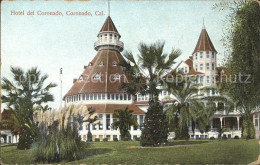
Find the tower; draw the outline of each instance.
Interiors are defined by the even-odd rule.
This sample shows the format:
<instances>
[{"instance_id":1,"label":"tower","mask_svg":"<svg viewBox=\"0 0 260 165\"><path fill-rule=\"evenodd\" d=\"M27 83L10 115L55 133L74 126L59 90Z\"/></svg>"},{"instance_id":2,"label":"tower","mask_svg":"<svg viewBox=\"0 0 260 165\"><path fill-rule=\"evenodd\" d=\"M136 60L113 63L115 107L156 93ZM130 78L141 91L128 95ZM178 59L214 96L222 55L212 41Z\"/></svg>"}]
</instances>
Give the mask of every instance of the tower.
<instances>
[{"instance_id":1,"label":"tower","mask_svg":"<svg viewBox=\"0 0 260 165\"><path fill-rule=\"evenodd\" d=\"M110 16L108 16L98 35L97 34L98 40L98 41L94 43L95 50L99 51L100 50L108 49L112 50L116 50L120 52L123 51L124 44L122 43L124 42L119 41L121 37L116 28Z\"/></svg>"},{"instance_id":2,"label":"tower","mask_svg":"<svg viewBox=\"0 0 260 165\"><path fill-rule=\"evenodd\" d=\"M98 115L99 123L88 128L84 128L80 126L79 130L82 140L86 140L88 129L90 129L93 135L93 140L98 137L101 141L103 138L107 138L111 141L114 137L120 139L120 134L119 130L114 130L110 127L113 122L113 114L115 110L121 109L123 110L128 107L129 110L132 110L134 115L141 126L144 121L144 114L146 113L136 106L134 104L134 95L119 90L122 83L131 81L130 80L129 76L125 75L122 68L119 64L126 61L120 53L123 49L124 45L120 40L120 35L110 16L108 16L97 36L99 40L94 43L94 48L97 52L96 56L93 59L87 66L84 66L84 71L78 78L73 80L73 85L64 97L65 105L76 104L86 105L93 108ZM136 138L140 136L141 132L140 128L131 128L130 134L132 135L132 138Z\"/></svg>"},{"instance_id":3,"label":"tower","mask_svg":"<svg viewBox=\"0 0 260 165\"><path fill-rule=\"evenodd\" d=\"M192 54L193 58L193 66L197 72L198 71L204 73L204 74L205 75L200 77L200 82L203 83L203 86L211 86L216 84L216 78L215 80L216 70L216 64L217 66L216 59L217 52L215 49L213 44L212 43L210 38L204 25L203 26L203 27L198 40L195 48Z\"/></svg>"}]
</instances>

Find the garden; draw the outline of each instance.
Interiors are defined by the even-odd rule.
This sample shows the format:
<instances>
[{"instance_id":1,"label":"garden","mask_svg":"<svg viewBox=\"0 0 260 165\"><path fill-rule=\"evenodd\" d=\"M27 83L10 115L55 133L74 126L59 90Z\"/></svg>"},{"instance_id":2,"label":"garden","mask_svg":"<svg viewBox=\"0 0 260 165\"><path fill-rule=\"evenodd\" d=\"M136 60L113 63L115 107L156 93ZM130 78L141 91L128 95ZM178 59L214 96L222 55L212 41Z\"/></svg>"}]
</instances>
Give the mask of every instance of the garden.
<instances>
[{"instance_id":1,"label":"garden","mask_svg":"<svg viewBox=\"0 0 260 165\"><path fill-rule=\"evenodd\" d=\"M141 147L139 141L99 142L91 142L86 151L83 159L67 162L63 161L58 164L93 164L150 164L148 165L157 164L247 164L257 160L260 150L258 140L229 139L227 140L187 140L189 141L182 140L178 140L171 142L171 146L151 147ZM33 159L30 155L30 150L17 150L15 145L7 145L1 147L1 158L3 163L8 164L31 164L35 163Z\"/></svg>"}]
</instances>

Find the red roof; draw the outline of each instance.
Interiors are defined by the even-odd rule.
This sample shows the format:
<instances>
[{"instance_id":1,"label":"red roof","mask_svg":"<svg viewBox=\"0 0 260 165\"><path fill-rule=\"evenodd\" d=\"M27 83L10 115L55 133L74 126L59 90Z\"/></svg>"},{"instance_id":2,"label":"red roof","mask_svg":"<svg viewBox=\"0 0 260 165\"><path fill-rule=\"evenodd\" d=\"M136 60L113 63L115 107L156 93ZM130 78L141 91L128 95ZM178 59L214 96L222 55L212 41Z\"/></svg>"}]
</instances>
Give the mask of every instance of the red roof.
<instances>
[{"instance_id":1,"label":"red roof","mask_svg":"<svg viewBox=\"0 0 260 165\"><path fill-rule=\"evenodd\" d=\"M85 68L82 74L80 75L84 78L82 79L78 79L74 83L70 90L67 92L65 96L74 95L82 93L122 93L119 89L119 88L124 81L128 83L128 78L123 75L125 75L121 66L117 65L120 63L125 60L122 56L118 51L114 50L110 50L106 49L108 50L100 50L91 62L89 66ZM101 80L95 80L94 77L97 74L101 76ZM120 80L115 80L114 77L117 73L120 76Z\"/></svg>"},{"instance_id":2,"label":"red roof","mask_svg":"<svg viewBox=\"0 0 260 165\"><path fill-rule=\"evenodd\" d=\"M115 110L119 110L120 109L125 110L128 106L128 110L132 110L133 112L133 114L145 114L145 112L133 104L129 105L123 104L89 104L86 106L91 107L95 110L96 113L114 113Z\"/></svg>"},{"instance_id":3,"label":"red roof","mask_svg":"<svg viewBox=\"0 0 260 165\"><path fill-rule=\"evenodd\" d=\"M217 52L214 47L208 34L206 30L207 29L202 29L201 33L198 40L197 44L193 52L193 54L200 51L207 51L205 50Z\"/></svg>"},{"instance_id":4,"label":"red roof","mask_svg":"<svg viewBox=\"0 0 260 165\"><path fill-rule=\"evenodd\" d=\"M113 32L118 33L118 32L110 16L108 16L100 31L100 33L103 32Z\"/></svg>"},{"instance_id":5,"label":"red roof","mask_svg":"<svg viewBox=\"0 0 260 165\"><path fill-rule=\"evenodd\" d=\"M204 73L200 72L199 72L194 69L193 64L193 59L191 55L189 58L190 59L188 59L185 61L183 62L187 64L189 68L189 72L187 73L183 73L183 75L188 76L202 74ZM170 75L174 75L172 76L177 75L177 69L179 65L168 74Z\"/></svg>"}]
</instances>

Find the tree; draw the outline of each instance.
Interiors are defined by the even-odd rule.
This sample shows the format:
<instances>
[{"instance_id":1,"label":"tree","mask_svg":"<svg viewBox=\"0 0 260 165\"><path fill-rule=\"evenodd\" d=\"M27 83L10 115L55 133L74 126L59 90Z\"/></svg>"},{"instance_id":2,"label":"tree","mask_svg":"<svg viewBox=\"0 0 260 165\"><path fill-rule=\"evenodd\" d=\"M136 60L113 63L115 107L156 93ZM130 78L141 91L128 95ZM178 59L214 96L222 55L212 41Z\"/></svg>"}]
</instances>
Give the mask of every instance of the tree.
<instances>
[{"instance_id":1,"label":"tree","mask_svg":"<svg viewBox=\"0 0 260 165\"><path fill-rule=\"evenodd\" d=\"M131 139L131 135L130 135L129 131L131 127L132 126L136 126L137 128L138 124L136 118L134 118L132 114L133 112L132 110L128 110L128 106L125 110L120 109L115 111L112 118L116 120L112 123L112 128L115 129L119 129L122 140L127 140Z\"/></svg>"},{"instance_id":2,"label":"tree","mask_svg":"<svg viewBox=\"0 0 260 165\"><path fill-rule=\"evenodd\" d=\"M162 77L171 69L173 64L175 63L175 59L181 54L181 51L173 49L169 54L163 52L165 42L158 42L148 45L144 43L139 43L139 49L140 55L137 55L138 60L135 59L131 51L127 51L123 54L128 61L121 64L122 65L127 76L131 77L131 82L127 83L123 83L120 89L129 93L136 94L134 93L138 92L143 95L148 94L149 96L149 107L146 116L144 124L144 128L142 132L141 141L140 140L141 145L156 145L167 140L168 131L164 131L168 129L167 122L163 122L166 120L165 115L163 112L162 106L159 105L158 95L162 90Z\"/></svg>"},{"instance_id":3,"label":"tree","mask_svg":"<svg viewBox=\"0 0 260 165\"><path fill-rule=\"evenodd\" d=\"M208 130L210 125L210 120L212 116L216 110L216 107L214 103L204 98L202 94L198 94L200 89L202 93L205 89L200 88L201 84L197 84L190 78L186 78L185 81L181 82L177 84L173 83L166 83L166 89L172 94L174 98L173 98L175 102L167 109L167 116L170 126L170 130L176 132L176 139L189 139L189 131L188 129L191 124L193 132L195 128L195 123L198 123L199 128L202 132Z\"/></svg>"},{"instance_id":4,"label":"tree","mask_svg":"<svg viewBox=\"0 0 260 165\"><path fill-rule=\"evenodd\" d=\"M97 113L95 113L95 111L92 107L88 107L87 112L88 110L88 118L86 119L84 119L84 116L80 117L79 118L80 125L81 124L85 122L87 123L88 127L87 141L91 142L92 140L92 134L90 128L91 124L97 124L101 121L98 120Z\"/></svg>"},{"instance_id":5,"label":"tree","mask_svg":"<svg viewBox=\"0 0 260 165\"><path fill-rule=\"evenodd\" d=\"M232 13L228 16L228 20L231 25L231 29L228 29L228 33L226 33L224 43L227 49L228 53L228 59L226 63L226 67L228 68L227 74L228 80L223 81L220 85L222 92L229 96L233 100L238 111L241 113L243 121L242 125L242 136L247 139L254 138L255 134L254 127L252 121L252 116L251 114L259 104L260 100L259 96L260 94L260 28L260 7L257 2L249 1L241 1L237 2L234 2L230 4L222 4L222 6L228 6Z\"/></svg>"},{"instance_id":6,"label":"tree","mask_svg":"<svg viewBox=\"0 0 260 165\"><path fill-rule=\"evenodd\" d=\"M49 92L50 89L57 86L56 84L52 83L45 85L45 81L47 80L48 76L47 74L43 75L41 73L37 68L32 68L25 72L21 68L17 67L11 67L11 71L13 79L14 80L10 80L4 77L2 81L3 81L2 88L4 93L2 97L2 100L6 105L13 113L15 117L20 123L19 134L19 138L18 149L25 149L30 148L32 142L36 139L37 135L37 127L33 120L33 111L43 104L54 100L53 96Z\"/></svg>"}]
</instances>

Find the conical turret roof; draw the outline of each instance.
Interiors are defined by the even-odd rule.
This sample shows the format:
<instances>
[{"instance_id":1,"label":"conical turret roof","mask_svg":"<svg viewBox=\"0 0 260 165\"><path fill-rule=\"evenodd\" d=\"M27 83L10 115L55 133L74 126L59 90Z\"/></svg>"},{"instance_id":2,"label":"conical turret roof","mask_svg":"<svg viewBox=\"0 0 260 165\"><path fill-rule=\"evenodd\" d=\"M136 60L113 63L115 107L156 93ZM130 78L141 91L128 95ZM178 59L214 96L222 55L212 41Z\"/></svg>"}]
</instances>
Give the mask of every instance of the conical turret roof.
<instances>
[{"instance_id":1,"label":"conical turret roof","mask_svg":"<svg viewBox=\"0 0 260 165\"><path fill-rule=\"evenodd\" d=\"M212 51L217 52L214 47L214 45L213 45L209 36L205 28L203 28L200 35L196 46L193 52L193 54L200 51Z\"/></svg>"},{"instance_id":2,"label":"conical turret roof","mask_svg":"<svg viewBox=\"0 0 260 165\"><path fill-rule=\"evenodd\" d=\"M100 31L100 33L103 32L113 32L118 33L118 32L110 16L108 16Z\"/></svg>"}]
</instances>

